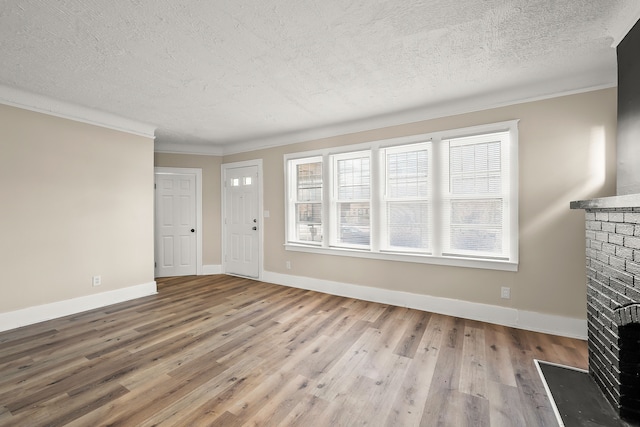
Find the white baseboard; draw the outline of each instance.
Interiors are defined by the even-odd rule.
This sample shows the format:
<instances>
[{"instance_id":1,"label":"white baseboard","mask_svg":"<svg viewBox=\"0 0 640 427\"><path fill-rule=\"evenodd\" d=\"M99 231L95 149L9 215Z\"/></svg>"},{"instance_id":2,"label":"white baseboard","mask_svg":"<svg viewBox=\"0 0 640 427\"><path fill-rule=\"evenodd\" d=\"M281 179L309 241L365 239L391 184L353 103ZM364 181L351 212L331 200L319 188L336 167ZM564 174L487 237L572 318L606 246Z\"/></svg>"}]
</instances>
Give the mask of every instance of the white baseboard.
<instances>
[{"instance_id":1,"label":"white baseboard","mask_svg":"<svg viewBox=\"0 0 640 427\"><path fill-rule=\"evenodd\" d=\"M157 290L156 281L148 283L86 296L74 298L57 302L36 306L26 308L10 312L0 313L0 331L4 331L36 323L82 312L150 295L156 294Z\"/></svg>"},{"instance_id":2,"label":"white baseboard","mask_svg":"<svg viewBox=\"0 0 640 427\"><path fill-rule=\"evenodd\" d=\"M316 291L330 294L386 304L417 309L430 312L486 322L533 331L581 339L587 339L587 320L572 318L472 302L412 293L364 286L264 271L261 279L266 282L292 287Z\"/></svg>"},{"instance_id":3,"label":"white baseboard","mask_svg":"<svg viewBox=\"0 0 640 427\"><path fill-rule=\"evenodd\" d=\"M221 274L223 273L222 269L222 265L203 265L202 268L202 275L208 275Z\"/></svg>"},{"instance_id":4,"label":"white baseboard","mask_svg":"<svg viewBox=\"0 0 640 427\"><path fill-rule=\"evenodd\" d=\"M535 312L529 311L519 310L517 324L513 326L522 329L585 340L587 339L587 320Z\"/></svg>"},{"instance_id":5,"label":"white baseboard","mask_svg":"<svg viewBox=\"0 0 640 427\"><path fill-rule=\"evenodd\" d=\"M475 320L528 330L581 339L587 339L587 324L585 320L459 300L344 283L264 271L262 281L341 296L404 307ZM155 281L149 283L28 308L0 314L0 331L4 331L89 310L158 293ZM203 274L222 274L222 265L204 265Z\"/></svg>"}]
</instances>

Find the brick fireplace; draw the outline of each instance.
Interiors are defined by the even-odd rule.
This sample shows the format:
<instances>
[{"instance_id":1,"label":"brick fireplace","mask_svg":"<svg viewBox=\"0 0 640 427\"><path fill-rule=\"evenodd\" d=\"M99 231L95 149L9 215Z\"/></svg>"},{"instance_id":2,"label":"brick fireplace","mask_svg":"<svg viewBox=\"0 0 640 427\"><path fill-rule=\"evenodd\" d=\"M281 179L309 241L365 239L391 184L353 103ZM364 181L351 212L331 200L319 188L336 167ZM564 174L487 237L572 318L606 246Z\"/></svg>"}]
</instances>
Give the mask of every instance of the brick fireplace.
<instances>
[{"instance_id":1,"label":"brick fireplace","mask_svg":"<svg viewBox=\"0 0 640 427\"><path fill-rule=\"evenodd\" d=\"M572 209L585 209L586 231L587 305L589 372L607 399L624 419L640 421L640 195L628 195L571 203Z\"/></svg>"},{"instance_id":2,"label":"brick fireplace","mask_svg":"<svg viewBox=\"0 0 640 427\"><path fill-rule=\"evenodd\" d=\"M640 78L640 57L637 53L640 48L640 21L637 21L617 46L618 70L618 103L616 196L582 201L571 202L571 209L585 209L586 215L587 320L588 332L589 372L607 399L620 414L622 418L640 423Z\"/></svg>"}]
</instances>

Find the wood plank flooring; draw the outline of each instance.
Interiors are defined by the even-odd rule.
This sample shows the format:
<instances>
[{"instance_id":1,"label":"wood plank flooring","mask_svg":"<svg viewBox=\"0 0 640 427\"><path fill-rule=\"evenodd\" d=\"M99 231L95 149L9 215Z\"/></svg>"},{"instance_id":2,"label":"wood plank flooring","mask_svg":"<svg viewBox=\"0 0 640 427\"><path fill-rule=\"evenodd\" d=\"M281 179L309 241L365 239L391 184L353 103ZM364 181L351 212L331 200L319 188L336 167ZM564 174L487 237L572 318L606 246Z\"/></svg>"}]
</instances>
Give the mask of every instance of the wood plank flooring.
<instances>
[{"instance_id":1,"label":"wood plank flooring","mask_svg":"<svg viewBox=\"0 0 640 427\"><path fill-rule=\"evenodd\" d=\"M587 367L586 342L402 308L284 287L236 277L220 275L158 279L159 294L6 332L0 334L0 426L482 426L553 426L557 424L532 359L536 358L583 368Z\"/></svg>"}]
</instances>

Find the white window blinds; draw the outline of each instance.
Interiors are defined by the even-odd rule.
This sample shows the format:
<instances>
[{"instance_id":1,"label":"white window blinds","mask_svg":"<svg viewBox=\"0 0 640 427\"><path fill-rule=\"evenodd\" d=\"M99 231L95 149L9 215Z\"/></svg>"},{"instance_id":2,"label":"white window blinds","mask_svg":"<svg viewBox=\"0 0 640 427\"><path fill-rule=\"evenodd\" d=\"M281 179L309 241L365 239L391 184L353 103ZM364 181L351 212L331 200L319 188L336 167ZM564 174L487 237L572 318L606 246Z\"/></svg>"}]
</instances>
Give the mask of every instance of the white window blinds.
<instances>
[{"instance_id":1,"label":"white window blinds","mask_svg":"<svg viewBox=\"0 0 640 427\"><path fill-rule=\"evenodd\" d=\"M509 190L508 169L506 160L508 148L508 132L453 139L442 141L442 148L446 167L442 172L443 191L442 216L443 255L477 256L503 258L508 256L508 216Z\"/></svg>"},{"instance_id":2,"label":"white window blinds","mask_svg":"<svg viewBox=\"0 0 640 427\"><path fill-rule=\"evenodd\" d=\"M370 242L370 209L371 187L371 165L370 152L351 153L332 156L334 163L334 214L336 219L335 223L337 231L334 235L333 244L337 246L368 246Z\"/></svg>"},{"instance_id":3,"label":"white window blinds","mask_svg":"<svg viewBox=\"0 0 640 427\"><path fill-rule=\"evenodd\" d=\"M430 251L430 188L432 184L430 177L430 144L424 143L407 146L387 148L382 151L384 166L383 180L385 188L381 212L383 219L383 236L381 244L383 249L390 250L425 252Z\"/></svg>"}]
</instances>

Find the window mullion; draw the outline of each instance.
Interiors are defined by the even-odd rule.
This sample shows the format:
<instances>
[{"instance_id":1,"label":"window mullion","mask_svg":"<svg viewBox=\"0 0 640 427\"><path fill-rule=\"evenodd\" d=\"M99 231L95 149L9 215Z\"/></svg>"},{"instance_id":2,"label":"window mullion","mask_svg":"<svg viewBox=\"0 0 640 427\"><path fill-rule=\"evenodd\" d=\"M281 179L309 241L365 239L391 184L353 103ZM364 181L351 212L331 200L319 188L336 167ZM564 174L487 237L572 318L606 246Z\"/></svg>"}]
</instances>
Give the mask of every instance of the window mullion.
<instances>
[{"instance_id":1,"label":"window mullion","mask_svg":"<svg viewBox=\"0 0 640 427\"><path fill-rule=\"evenodd\" d=\"M444 214L445 202L443 199L446 195L444 192L446 183L448 179L448 162L445 145L440 138L434 138L432 142L431 170L432 174L430 182L430 203L431 221L430 225L431 231L431 247L433 256L442 256L443 241L446 224L446 219Z\"/></svg>"},{"instance_id":2,"label":"window mullion","mask_svg":"<svg viewBox=\"0 0 640 427\"><path fill-rule=\"evenodd\" d=\"M370 250L373 252L380 252L381 237L383 232L381 207L382 199L382 194L384 189L383 172L383 168L381 156L381 151L378 147L371 150L371 165L370 198Z\"/></svg>"},{"instance_id":3,"label":"window mullion","mask_svg":"<svg viewBox=\"0 0 640 427\"><path fill-rule=\"evenodd\" d=\"M324 166L322 169L322 179L324 184L322 191L322 216L327 220L323 220L322 227L323 234L322 247L328 248L329 247L334 236L333 232L334 228L335 218L332 214L333 196L332 192L335 184L333 178L333 166L328 155L324 154L322 157L322 161Z\"/></svg>"}]
</instances>

